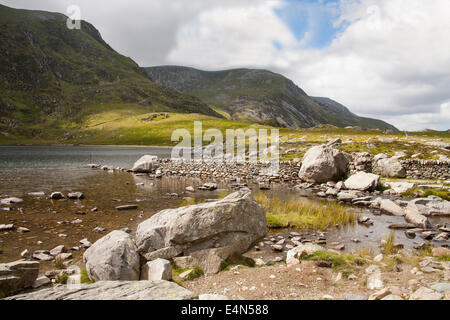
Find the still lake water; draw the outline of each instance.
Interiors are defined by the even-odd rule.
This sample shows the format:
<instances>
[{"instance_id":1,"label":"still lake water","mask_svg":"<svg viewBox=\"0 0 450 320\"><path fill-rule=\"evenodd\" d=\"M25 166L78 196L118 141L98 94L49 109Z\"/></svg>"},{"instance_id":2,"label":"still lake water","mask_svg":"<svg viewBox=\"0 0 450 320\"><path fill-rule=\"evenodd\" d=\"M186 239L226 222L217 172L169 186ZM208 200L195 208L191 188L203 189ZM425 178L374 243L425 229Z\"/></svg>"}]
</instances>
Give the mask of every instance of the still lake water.
<instances>
[{"instance_id":1,"label":"still lake water","mask_svg":"<svg viewBox=\"0 0 450 320\"><path fill-rule=\"evenodd\" d=\"M226 181L216 181L220 188L215 191L196 191L193 195L185 192L187 186L199 186L205 182L194 178L164 177L160 179L152 180L148 177L124 172L109 173L105 171L87 168L87 164L94 163L116 167L131 168L135 161L145 154L156 155L161 158L170 158L171 149L163 147L95 146L0 146L0 197L15 196L25 199L23 203L10 206L0 206L0 224L14 224L15 228L22 227L29 228L30 232L21 234L13 230L0 233L0 263L12 261L20 259L20 252L27 248L31 253L35 250L49 250L62 244L69 248L79 245L79 239L88 238L92 243L111 231L123 228L130 228L133 232L139 223L147 219L160 210L179 207L185 203L184 197L192 197L197 202L217 199L225 193L231 192ZM327 241L344 243L347 250L357 250L362 247L372 248L375 252L379 250L380 239L385 239L390 232L388 226L393 223L399 223L405 220L401 217L375 215L367 209L363 213L375 221L374 226L368 228L358 224L328 231ZM70 192L79 191L84 193L85 199L76 201L67 199L56 201L47 198L52 191ZM280 198L301 196L286 185L275 185L269 192ZM396 231L396 240L409 249L414 245L414 241L423 242L421 238L407 239L403 231ZM138 204L138 210L122 212L116 210L116 206L125 204ZM28 196L29 192L43 192L47 195L43 197ZM73 251L74 259L82 260L82 252ZM107 229L104 233L93 233L95 226ZM433 223L447 223L448 219L435 218ZM176 198L167 197L171 193L176 193L181 196ZM41 265L44 270L51 267L51 263ZM70 223L77 219L82 220L79 224ZM361 243L353 243L354 238L360 239ZM304 198L305 201L320 201L315 199ZM93 207L98 207L98 211L91 211ZM257 192L258 186L252 186Z\"/></svg>"},{"instance_id":2,"label":"still lake water","mask_svg":"<svg viewBox=\"0 0 450 320\"><path fill-rule=\"evenodd\" d=\"M40 191L50 192L57 190L64 191L68 189L82 187L83 179L99 173L85 167L90 163L96 163L116 167L131 168L136 160L147 154L156 155L161 158L170 157L171 148L157 147L100 146L0 146L0 194L7 194L13 196L19 196L24 193Z\"/></svg>"}]
</instances>

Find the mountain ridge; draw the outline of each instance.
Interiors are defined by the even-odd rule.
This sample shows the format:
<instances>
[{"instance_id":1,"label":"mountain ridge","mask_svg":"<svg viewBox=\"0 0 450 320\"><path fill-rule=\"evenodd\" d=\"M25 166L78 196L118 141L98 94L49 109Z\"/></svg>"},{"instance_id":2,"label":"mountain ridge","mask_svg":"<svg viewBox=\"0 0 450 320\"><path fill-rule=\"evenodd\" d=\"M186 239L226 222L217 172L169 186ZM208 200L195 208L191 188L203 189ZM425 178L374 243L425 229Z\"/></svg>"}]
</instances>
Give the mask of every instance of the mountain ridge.
<instances>
[{"instance_id":1,"label":"mountain ridge","mask_svg":"<svg viewBox=\"0 0 450 320\"><path fill-rule=\"evenodd\" d=\"M46 129L73 123L80 123L87 115L106 109L119 108L136 108L144 112L160 112L197 113L218 117L222 117L197 98L187 95L153 82L149 79L136 62L118 53L104 41L99 31L90 23L81 20L81 30L69 30L66 24L67 18L64 14L42 11L15 9L0 4L0 129L29 135L44 134Z\"/></svg>"},{"instance_id":2,"label":"mountain ridge","mask_svg":"<svg viewBox=\"0 0 450 320\"><path fill-rule=\"evenodd\" d=\"M312 97L308 96L304 90L297 86L294 82L280 74L268 70L243 68L215 71L205 71L189 67L177 66L158 66L143 68L151 80L181 92L190 94L197 97L215 109L221 110L229 114L233 120L246 120L283 127L296 128L307 128L322 124L331 124L339 127L354 126L362 126L372 129L391 130L398 131L395 127L381 120L361 117L353 113L346 107L328 98Z\"/></svg>"}]
</instances>

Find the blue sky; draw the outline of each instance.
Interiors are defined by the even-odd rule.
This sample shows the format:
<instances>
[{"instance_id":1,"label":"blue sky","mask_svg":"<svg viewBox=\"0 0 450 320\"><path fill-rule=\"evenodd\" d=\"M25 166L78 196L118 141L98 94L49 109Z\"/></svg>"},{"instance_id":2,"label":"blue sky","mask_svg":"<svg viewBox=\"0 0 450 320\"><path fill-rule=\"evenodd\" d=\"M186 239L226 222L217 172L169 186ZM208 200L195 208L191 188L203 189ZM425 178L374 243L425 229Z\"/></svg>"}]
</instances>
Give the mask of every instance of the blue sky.
<instances>
[{"instance_id":1,"label":"blue sky","mask_svg":"<svg viewBox=\"0 0 450 320\"><path fill-rule=\"evenodd\" d=\"M334 27L333 24L338 16L339 4L340 0L324 0L320 1L314 0L285 0L285 5L275 9L275 13L284 21L296 37L298 41L302 42L303 46L309 48L324 48L330 44L338 32L341 32L345 26L341 25ZM306 39L305 37L309 32L309 36Z\"/></svg>"}]
</instances>

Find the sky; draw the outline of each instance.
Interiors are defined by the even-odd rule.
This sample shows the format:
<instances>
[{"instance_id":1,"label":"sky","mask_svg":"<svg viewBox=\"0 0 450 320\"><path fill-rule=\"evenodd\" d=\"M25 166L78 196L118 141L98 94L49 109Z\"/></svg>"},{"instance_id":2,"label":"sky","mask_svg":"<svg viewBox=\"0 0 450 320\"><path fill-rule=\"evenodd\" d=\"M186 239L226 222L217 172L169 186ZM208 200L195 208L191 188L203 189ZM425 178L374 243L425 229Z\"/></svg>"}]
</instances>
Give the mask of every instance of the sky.
<instances>
[{"instance_id":1,"label":"sky","mask_svg":"<svg viewBox=\"0 0 450 320\"><path fill-rule=\"evenodd\" d=\"M312 96L325 96L340 102L359 115L382 119L403 130L450 129L450 0L216 0L95 0L0 0L1 4L17 8L46 10L68 14L67 9L70 5L79 5L82 19L91 22L101 33L104 39L117 51L132 58L141 66L172 65L184 65L206 70L220 70L239 67L262 68L283 74Z\"/></svg>"}]
</instances>

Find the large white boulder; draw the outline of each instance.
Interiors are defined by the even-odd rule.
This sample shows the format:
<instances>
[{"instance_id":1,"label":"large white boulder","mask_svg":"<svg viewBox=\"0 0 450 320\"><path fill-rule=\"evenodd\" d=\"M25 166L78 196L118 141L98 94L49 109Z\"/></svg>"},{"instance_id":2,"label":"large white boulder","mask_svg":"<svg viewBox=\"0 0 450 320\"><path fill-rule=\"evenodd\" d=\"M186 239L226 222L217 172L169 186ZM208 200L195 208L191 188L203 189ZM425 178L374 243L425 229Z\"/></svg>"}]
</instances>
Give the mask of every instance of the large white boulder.
<instances>
[{"instance_id":1,"label":"large white boulder","mask_svg":"<svg viewBox=\"0 0 450 320\"><path fill-rule=\"evenodd\" d=\"M406 171L398 159L392 158L388 158L386 159L380 159L374 163L373 170L373 172L378 174L382 176L396 178L405 178L406 176Z\"/></svg>"},{"instance_id":2,"label":"large white boulder","mask_svg":"<svg viewBox=\"0 0 450 320\"><path fill-rule=\"evenodd\" d=\"M158 156L146 155L142 157L137 161L136 161L132 169L133 172L138 173L147 173L151 172L159 166L157 162Z\"/></svg>"},{"instance_id":3,"label":"large white boulder","mask_svg":"<svg viewBox=\"0 0 450 320\"><path fill-rule=\"evenodd\" d=\"M316 183L323 183L334 180L347 173L349 161L349 156L341 151L325 145L317 146L312 148L307 151L303 159L299 173L299 178L305 181Z\"/></svg>"},{"instance_id":4,"label":"large white boulder","mask_svg":"<svg viewBox=\"0 0 450 320\"><path fill-rule=\"evenodd\" d=\"M344 184L345 187L350 190L368 191L370 190L371 191L375 190L378 185L380 178L379 176L374 174L363 172L357 172L345 181Z\"/></svg>"},{"instance_id":5,"label":"large white boulder","mask_svg":"<svg viewBox=\"0 0 450 320\"><path fill-rule=\"evenodd\" d=\"M250 247L264 237L267 232L266 219L264 210L252 197L250 189L245 188L218 201L174 209L170 209L161 211L139 225L136 234L136 242L139 252L148 260L153 260L157 258L169 259L179 256L189 256L193 253L212 248L229 248L233 250L223 250L230 253L245 253ZM227 259L223 255L221 259Z\"/></svg>"},{"instance_id":6,"label":"large white boulder","mask_svg":"<svg viewBox=\"0 0 450 320\"><path fill-rule=\"evenodd\" d=\"M137 248L129 234L123 231L116 230L110 233L96 242L85 252L83 257L89 277L93 280L97 281L118 280L139 280L140 274L140 259L137 252Z\"/></svg>"},{"instance_id":7,"label":"large white boulder","mask_svg":"<svg viewBox=\"0 0 450 320\"><path fill-rule=\"evenodd\" d=\"M324 248L318 245L310 243L306 243L298 246L292 249L287 252L286 261L286 263L290 266L295 265L300 263L300 260L303 256L307 255L311 255L318 251L322 251L325 249Z\"/></svg>"}]
</instances>

